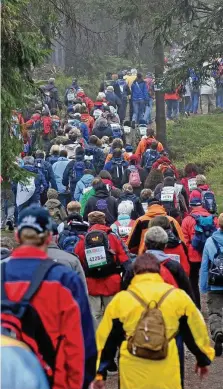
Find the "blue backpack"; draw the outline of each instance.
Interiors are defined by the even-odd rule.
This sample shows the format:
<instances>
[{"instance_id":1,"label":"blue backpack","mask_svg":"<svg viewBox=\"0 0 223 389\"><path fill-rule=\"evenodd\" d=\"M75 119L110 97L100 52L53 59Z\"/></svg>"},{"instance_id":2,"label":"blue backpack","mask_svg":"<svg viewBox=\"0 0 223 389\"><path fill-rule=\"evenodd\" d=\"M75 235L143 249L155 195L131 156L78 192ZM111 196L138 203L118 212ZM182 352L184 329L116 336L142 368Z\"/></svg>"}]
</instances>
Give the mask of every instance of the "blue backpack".
<instances>
[{"instance_id":1,"label":"blue backpack","mask_svg":"<svg viewBox=\"0 0 223 389\"><path fill-rule=\"evenodd\" d=\"M66 229L60 234L58 242L59 248L69 253L73 254L74 250L75 247L80 240L80 238L76 233L76 232L70 230L70 229Z\"/></svg>"},{"instance_id":2,"label":"blue backpack","mask_svg":"<svg viewBox=\"0 0 223 389\"><path fill-rule=\"evenodd\" d=\"M122 133L120 124L116 123L112 123L110 124L112 131L112 135L113 139L118 138L122 138Z\"/></svg>"},{"instance_id":3,"label":"blue backpack","mask_svg":"<svg viewBox=\"0 0 223 389\"><path fill-rule=\"evenodd\" d=\"M92 165L91 169L89 166L89 169L95 170L97 174L103 169L104 164L105 160L105 156L102 150L96 147L87 147L89 148L85 149L85 161L88 161L89 164L89 161Z\"/></svg>"},{"instance_id":4,"label":"blue backpack","mask_svg":"<svg viewBox=\"0 0 223 389\"><path fill-rule=\"evenodd\" d=\"M212 236L212 234L216 231L216 227L214 223L214 216L212 215L208 216L204 216L191 214L191 216L195 219L196 223L195 228L195 234L191 242L193 248L200 253L202 253L207 239Z\"/></svg>"},{"instance_id":5,"label":"blue backpack","mask_svg":"<svg viewBox=\"0 0 223 389\"><path fill-rule=\"evenodd\" d=\"M148 149L145 153L145 167L149 169L151 169L154 162L156 162L157 158L158 160L160 156L160 153L156 150Z\"/></svg>"},{"instance_id":6,"label":"blue backpack","mask_svg":"<svg viewBox=\"0 0 223 389\"><path fill-rule=\"evenodd\" d=\"M84 170L86 169L90 169L94 170L94 167L92 162L90 161L76 161L73 166L73 177L76 182L77 182L82 178L84 174Z\"/></svg>"},{"instance_id":7,"label":"blue backpack","mask_svg":"<svg viewBox=\"0 0 223 389\"><path fill-rule=\"evenodd\" d=\"M35 161L35 165L38 169L44 176L46 180L46 181L48 184L50 180L49 177L49 173L44 160L42 159L36 159Z\"/></svg>"},{"instance_id":8,"label":"blue backpack","mask_svg":"<svg viewBox=\"0 0 223 389\"><path fill-rule=\"evenodd\" d=\"M203 208L205 208L208 212L212 214L216 214L217 212L217 206L214 194L213 192L209 190L205 191L200 190L202 189L197 188L197 189L201 194L201 200Z\"/></svg>"}]
</instances>

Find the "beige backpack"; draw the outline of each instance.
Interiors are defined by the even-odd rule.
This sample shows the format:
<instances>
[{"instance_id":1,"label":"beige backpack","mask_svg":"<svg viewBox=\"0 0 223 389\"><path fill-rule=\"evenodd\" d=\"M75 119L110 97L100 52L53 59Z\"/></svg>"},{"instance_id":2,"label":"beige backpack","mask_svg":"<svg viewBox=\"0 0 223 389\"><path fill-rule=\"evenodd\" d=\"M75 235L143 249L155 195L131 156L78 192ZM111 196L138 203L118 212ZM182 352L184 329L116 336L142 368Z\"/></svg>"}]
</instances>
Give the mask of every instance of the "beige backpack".
<instances>
[{"instance_id":1,"label":"beige backpack","mask_svg":"<svg viewBox=\"0 0 223 389\"><path fill-rule=\"evenodd\" d=\"M158 302L152 301L147 305L137 294L130 290L127 291L145 308L138 322L135 330L132 336L129 337L127 341L127 348L130 353L135 356L146 359L155 360L161 360L166 358L168 351L168 343L171 339L175 337L176 333L169 339L167 339L166 334L166 329L165 324L161 310L159 309L161 305L166 298L175 288L171 288L164 294ZM150 306L153 304L153 307Z\"/></svg>"}]
</instances>

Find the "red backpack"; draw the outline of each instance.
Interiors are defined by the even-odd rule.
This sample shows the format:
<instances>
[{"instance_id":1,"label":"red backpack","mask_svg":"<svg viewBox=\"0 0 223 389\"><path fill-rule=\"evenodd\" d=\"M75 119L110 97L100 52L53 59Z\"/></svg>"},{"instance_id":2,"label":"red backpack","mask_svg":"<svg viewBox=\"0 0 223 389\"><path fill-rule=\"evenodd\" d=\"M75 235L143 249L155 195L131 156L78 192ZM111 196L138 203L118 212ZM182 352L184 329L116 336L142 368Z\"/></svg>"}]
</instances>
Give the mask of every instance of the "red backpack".
<instances>
[{"instance_id":1,"label":"red backpack","mask_svg":"<svg viewBox=\"0 0 223 389\"><path fill-rule=\"evenodd\" d=\"M47 116L42 118L43 127L43 131L44 135L47 135L51 133L52 131L52 119L49 117Z\"/></svg>"}]
</instances>

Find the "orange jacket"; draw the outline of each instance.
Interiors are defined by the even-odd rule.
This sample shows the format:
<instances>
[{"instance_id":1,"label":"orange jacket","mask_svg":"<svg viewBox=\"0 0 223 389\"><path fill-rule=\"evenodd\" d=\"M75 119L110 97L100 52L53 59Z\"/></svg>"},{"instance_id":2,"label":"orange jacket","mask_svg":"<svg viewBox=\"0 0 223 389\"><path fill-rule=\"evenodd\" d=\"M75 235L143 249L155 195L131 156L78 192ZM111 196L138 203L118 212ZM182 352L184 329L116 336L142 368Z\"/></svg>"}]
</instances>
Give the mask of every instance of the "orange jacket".
<instances>
[{"instance_id":1,"label":"orange jacket","mask_svg":"<svg viewBox=\"0 0 223 389\"><path fill-rule=\"evenodd\" d=\"M163 206L158 204L154 204L149 206L145 214L136 220L129 237L127 241L127 246L131 252L139 255L146 251L144 240L144 236L148 229L148 225L150 220L157 216L167 216L171 223L173 223L180 240L184 241L184 237L181 228L179 224L175 219L170 216L168 216Z\"/></svg>"},{"instance_id":2,"label":"orange jacket","mask_svg":"<svg viewBox=\"0 0 223 389\"><path fill-rule=\"evenodd\" d=\"M93 134L92 133L93 128L94 124L94 120L92 116L91 116L87 113L82 113L81 116L81 121L87 125L89 131L89 135Z\"/></svg>"},{"instance_id":3,"label":"orange jacket","mask_svg":"<svg viewBox=\"0 0 223 389\"><path fill-rule=\"evenodd\" d=\"M137 155L140 159L145 151L146 151L148 143L149 140L152 139L155 141L156 141L155 137L149 137L147 138L142 138L137 147L135 154L136 155ZM163 151L164 147L163 147L162 143L158 142L158 144L157 151L159 152Z\"/></svg>"},{"instance_id":4,"label":"orange jacket","mask_svg":"<svg viewBox=\"0 0 223 389\"><path fill-rule=\"evenodd\" d=\"M210 216L210 213L205 209L201 206L197 206L197 207L193 209L190 215L183 219L182 225L182 229L184 236L184 238L188 251L189 258L191 262L201 262L202 256L203 255L196 250L192 246L191 242L195 234L195 230L194 230L196 223L195 219L191 216L193 214L199 216L199 215L204 216ZM217 228L218 226L218 221L217 217L215 217L214 222L216 226Z\"/></svg>"},{"instance_id":5,"label":"orange jacket","mask_svg":"<svg viewBox=\"0 0 223 389\"><path fill-rule=\"evenodd\" d=\"M126 152L125 151L122 155L125 161L129 161L130 157L128 153ZM111 160L113 156L113 154L111 153L109 153L106 158L105 163L105 164Z\"/></svg>"}]
</instances>

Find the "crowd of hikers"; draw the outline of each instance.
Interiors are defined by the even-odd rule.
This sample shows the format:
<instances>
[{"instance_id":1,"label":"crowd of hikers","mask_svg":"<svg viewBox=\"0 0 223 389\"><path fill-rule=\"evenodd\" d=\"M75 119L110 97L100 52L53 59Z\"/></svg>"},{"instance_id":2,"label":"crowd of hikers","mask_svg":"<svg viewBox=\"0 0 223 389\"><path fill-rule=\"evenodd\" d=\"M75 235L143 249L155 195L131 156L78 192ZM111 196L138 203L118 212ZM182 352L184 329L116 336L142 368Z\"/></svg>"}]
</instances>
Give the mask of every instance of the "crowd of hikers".
<instances>
[{"instance_id":1,"label":"crowd of hikers","mask_svg":"<svg viewBox=\"0 0 223 389\"><path fill-rule=\"evenodd\" d=\"M195 371L201 378L208 374L208 367L215 357L221 357L223 349L223 214L218 215L216 197L201 169L193 163L188 163L183 170L178 169L151 127L152 85L149 74L145 80L133 69L130 74L109 75L102 83L95 102L91 100L75 79L65 93L64 106L61 102L53 79L41 90L45 100L26 119L17 111L13 111L13 124L11 130L14 136L21 136L25 147L15 162L28 173L24 182L11 182L11 189L2 189L2 205L1 228L15 232L15 237L5 233L1 238L1 321L2 389L89 389L104 389L108 375L118 374L119 389L182 389L184 384L184 343L196 359ZM200 293L207 294L210 332L213 342L212 346L201 310ZM126 121L128 98L131 94L129 112L131 120ZM62 116L60 109L66 106Z\"/></svg>"}]
</instances>

